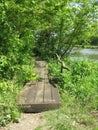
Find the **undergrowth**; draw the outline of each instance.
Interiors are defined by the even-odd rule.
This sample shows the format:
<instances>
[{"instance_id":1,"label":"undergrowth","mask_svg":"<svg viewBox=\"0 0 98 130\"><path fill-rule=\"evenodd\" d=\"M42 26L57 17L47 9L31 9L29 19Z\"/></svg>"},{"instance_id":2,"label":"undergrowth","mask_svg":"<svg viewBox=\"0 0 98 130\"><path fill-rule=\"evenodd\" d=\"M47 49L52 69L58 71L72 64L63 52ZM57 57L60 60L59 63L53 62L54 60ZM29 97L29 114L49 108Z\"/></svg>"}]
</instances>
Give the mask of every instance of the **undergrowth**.
<instances>
[{"instance_id":1,"label":"undergrowth","mask_svg":"<svg viewBox=\"0 0 98 130\"><path fill-rule=\"evenodd\" d=\"M20 115L18 108L16 104L16 98L19 92L20 87L15 84L11 81L0 81L0 124L1 126L5 126L7 124L11 121L13 121L18 122Z\"/></svg>"},{"instance_id":2,"label":"undergrowth","mask_svg":"<svg viewBox=\"0 0 98 130\"><path fill-rule=\"evenodd\" d=\"M60 65L55 61L51 61L51 62L48 67L49 69L49 75L50 81L55 82L58 86L61 97L62 105L60 109L48 112L45 115L45 119L47 119L47 122L45 127L40 128L40 129L44 129L45 128L48 130L98 130L98 86L98 63L89 61L87 60L72 61L68 59L69 60L65 60L65 64L69 66L71 70L72 71L63 70L63 73L60 73Z\"/></svg>"},{"instance_id":3,"label":"undergrowth","mask_svg":"<svg viewBox=\"0 0 98 130\"><path fill-rule=\"evenodd\" d=\"M32 80L36 80L38 76L37 76L35 71L34 70L34 61L33 60L29 63L28 61L28 64L25 64L27 63L18 65L14 66L10 66L14 68L13 73L13 77L10 77L10 75L9 76L7 72L5 76L0 77L0 126L6 126L9 122L13 121L14 122L19 122L20 114L20 109L17 105L17 100L21 90L22 90L23 87L25 83ZM11 75L11 72L9 72L10 73ZM9 77L7 77L8 75Z\"/></svg>"}]
</instances>

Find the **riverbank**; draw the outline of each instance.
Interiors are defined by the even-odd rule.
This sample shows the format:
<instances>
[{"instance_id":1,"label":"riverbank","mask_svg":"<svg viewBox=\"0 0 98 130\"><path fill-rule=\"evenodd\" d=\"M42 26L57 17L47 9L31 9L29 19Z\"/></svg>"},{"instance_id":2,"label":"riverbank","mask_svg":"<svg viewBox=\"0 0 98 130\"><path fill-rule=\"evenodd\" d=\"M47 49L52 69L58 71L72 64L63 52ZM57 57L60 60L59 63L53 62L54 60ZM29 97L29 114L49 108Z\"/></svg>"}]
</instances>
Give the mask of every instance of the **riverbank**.
<instances>
[{"instance_id":1,"label":"riverbank","mask_svg":"<svg viewBox=\"0 0 98 130\"><path fill-rule=\"evenodd\" d=\"M83 48L79 46L80 47L75 47L71 52L70 57L73 59L80 59L78 60L83 59L88 59L93 61L97 61L98 63L98 51L97 47L96 50L93 46L93 49L89 48Z\"/></svg>"},{"instance_id":2,"label":"riverbank","mask_svg":"<svg viewBox=\"0 0 98 130\"><path fill-rule=\"evenodd\" d=\"M85 45L77 45L74 47L79 48L93 49L98 49L98 46Z\"/></svg>"}]
</instances>

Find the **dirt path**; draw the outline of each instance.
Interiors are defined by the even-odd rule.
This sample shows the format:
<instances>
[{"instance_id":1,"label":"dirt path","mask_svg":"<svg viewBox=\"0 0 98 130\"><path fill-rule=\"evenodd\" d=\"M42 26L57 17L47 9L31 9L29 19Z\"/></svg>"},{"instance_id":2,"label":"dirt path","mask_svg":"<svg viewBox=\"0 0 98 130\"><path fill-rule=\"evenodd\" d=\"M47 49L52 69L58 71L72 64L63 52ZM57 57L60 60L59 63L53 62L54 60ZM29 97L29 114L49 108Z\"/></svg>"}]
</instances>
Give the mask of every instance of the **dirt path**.
<instances>
[{"instance_id":1,"label":"dirt path","mask_svg":"<svg viewBox=\"0 0 98 130\"><path fill-rule=\"evenodd\" d=\"M35 114L31 113L28 114L22 113L21 118L19 123L11 123L5 127L0 128L0 130L34 130L39 126L43 126L45 123L46 122L45 119L42 118L42 115L45 113L39 113Z\"/></svg>"}]
</instances>

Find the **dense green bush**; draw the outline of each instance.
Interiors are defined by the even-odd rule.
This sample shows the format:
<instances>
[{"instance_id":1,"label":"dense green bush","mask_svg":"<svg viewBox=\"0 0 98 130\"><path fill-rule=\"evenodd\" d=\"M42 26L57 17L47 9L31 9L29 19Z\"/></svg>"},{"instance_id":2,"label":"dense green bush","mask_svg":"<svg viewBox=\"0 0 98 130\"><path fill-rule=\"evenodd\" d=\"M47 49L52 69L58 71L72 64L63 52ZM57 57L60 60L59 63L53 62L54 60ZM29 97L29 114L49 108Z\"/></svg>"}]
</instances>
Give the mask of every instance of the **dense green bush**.
<instances>
[{"instance_id":1,"label":"dense green bush","mask_svg":"<svg viewBox=\"0 0 98 130\"><path fill-rule=\"evenodd\" d=\"M53 111L51 111L45 115L45 119L47 119L47 129L59 130L97 130L98 128L97 120L98 120L97 114L98 106L98 63L86 60L78 60L76 61L70 60L69 59L64 61L67 66L68 64L71 69L71 71L64 70L63 73L60 73L60 66L56 61L52 61L51 59L51 64L49 64L49 76L50 80L53 80L57 85L58 86L61 97L62 105L60 109ZM94 115L92 114L95 113Z\"/></svg>"},{"instance_id":2,"label":"dense green bush","mask_svg":"<svg viewBox=\"0 0 98 130\"><path fill-rule=\"evenodd\" d=\"M16 101L20 87L19 86L15 86L15 84L13 82L9 81L1 81L0 79L0 125L4 126L12 120L13 121L18 121L20 116L20 114L18 108L16 104Z\"/></svg>"},{"instance_id":3,"label":"dense green bush","mask_svg":"<svg viewBox=\"0 0 98 130\"><path fill-rule=\"evenodd\" d=\"M69 64L71 71L64 70L63 73L60 73L60 64L59 66L56 62L52 62L51 66L50 64L49 67L50 74L49 77L51 81L51 79L53 80L58 84L60 89L60 93L64 92L62 91L67 91L71 96L75 96L76 100L81 104L83 105L87 103L90 103L98 108L97 102L98 102L98 84L98 63L85 60L73 61L69 61L69 60L64 63Z\"/></svg>"},{"instance_id":4,"label":"dense green bush","mask_svg":"<svg viewBox=\"0 0 98 130\"><path fill-rule=\"evenodd\" d=\"M28 64L28 61L31 60L30 57L32 54L32 50L34 43L33 28L29 26L32 24L31 15L28 9L29 6L27 2L26 6L23 2L23 5L15 3L15 1L11 0L10 1L6 0L7 1L0 1L0 23L1 27L0 34L0 73L1 71L0 76L2 78L12 78L15 72L18 68L17 69L17 65L21 65ZM31 21L27 26L27 24L31 19ZM24 7L22 6L24 5Z\"/></svg>"},{"instance_id":5,"label":"dense green bush","mask_svg":"<svg viewBox=\"0 0 98 130\"><path fill-rule=\"evenodd\" d=\"M11 121L18 122L20 117L20 111L17 105L17 101L20 91L25 83L32 80L36 80L37 78L37 76L34 70L34 62L32 62L32 64L25 65L19 66L21 65L15 66L14 70L15 69L13 79L9 80L6 78L0 79L0 125L4 126Z\"/></svg>"},{"instance_id":6,"label":"dense green bush","mask_svg":"<svg viewBox=\"0 0 98 130\"><path fill-rule=\"evenodd\" d=\"M32 50L34 43L34 41L33 30L36 25L37 24L33 25L32 13L30 13L30 11L32 12L32 8L28 8L32 6L28 4L30 3L29 2L25 0L23 3L17 3L16 1L12 0L1 0L0 3L0 125L6 125L8 122L13 121L17 121L19 117L19 110L16 104L16 100L19 93L19 91L23 86L24 84L30 80L34 80L36 79L36 75L34 71L34 61L32 58L33 54Z\"/></svg>"}]
</instances>

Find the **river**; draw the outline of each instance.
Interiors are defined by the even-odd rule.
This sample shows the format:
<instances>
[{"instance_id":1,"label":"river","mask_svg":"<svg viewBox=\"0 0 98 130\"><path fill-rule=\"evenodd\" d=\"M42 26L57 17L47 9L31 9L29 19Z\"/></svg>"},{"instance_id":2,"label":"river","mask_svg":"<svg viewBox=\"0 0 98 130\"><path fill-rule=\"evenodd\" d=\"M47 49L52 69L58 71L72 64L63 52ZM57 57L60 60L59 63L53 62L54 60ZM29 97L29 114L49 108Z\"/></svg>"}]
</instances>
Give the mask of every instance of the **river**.
<instances>
[{"instance_id":1,"label":"river","mask_svg":"<svg viewBox=\"0 0 98 130\"><path fill-rule=\"evenodd\" d=\"M98 61L98 49L80 49L76 48L72 50L71 53L71 58L74 59L81 59L79 58L84 59L89 59L94 61Z\"/></svg>"}]
</instances>

